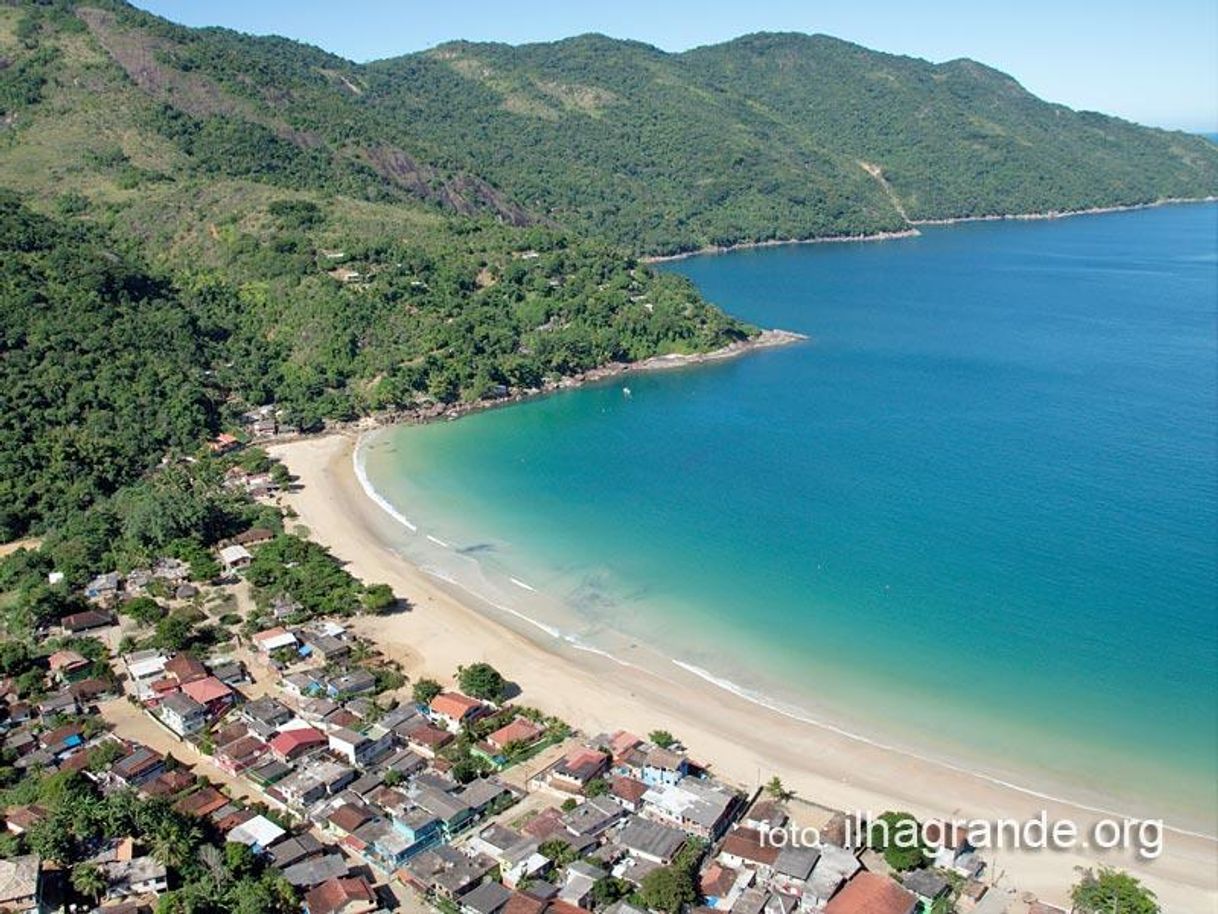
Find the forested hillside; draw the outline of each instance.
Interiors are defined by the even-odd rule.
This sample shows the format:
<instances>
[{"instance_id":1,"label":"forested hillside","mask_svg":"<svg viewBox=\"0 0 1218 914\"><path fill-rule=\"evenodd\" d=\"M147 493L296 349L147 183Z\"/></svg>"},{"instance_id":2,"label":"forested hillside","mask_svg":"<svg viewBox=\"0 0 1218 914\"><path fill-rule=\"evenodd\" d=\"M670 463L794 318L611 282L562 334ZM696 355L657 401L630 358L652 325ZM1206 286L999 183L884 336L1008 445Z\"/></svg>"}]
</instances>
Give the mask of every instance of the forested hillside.
<instances>
[{"instance_id":1,"label":"forested hillside","mask_svg":"<svg viewBox=\"0 0 1218 914\"><path fill-rule=\"evenodd\" d=\"M1218 146L1041 102L1002 74L967 60L938 65L874 52L821 36L757 35L679 55L594 35L520 48L462 43L363 66L293 41L179 27L115 0L49 0L0 6L0 418L0 538L40 529L94 503L141 474L169 449L188 450L250 408L272 402L303 429L381 409L418 409L538 387L609 361L713 349L754 332L709 305L682 279L652 272L635 258L714 244L899 230L920 219L1137 203L1218 193Z\"/></svg>"}]
</instances>

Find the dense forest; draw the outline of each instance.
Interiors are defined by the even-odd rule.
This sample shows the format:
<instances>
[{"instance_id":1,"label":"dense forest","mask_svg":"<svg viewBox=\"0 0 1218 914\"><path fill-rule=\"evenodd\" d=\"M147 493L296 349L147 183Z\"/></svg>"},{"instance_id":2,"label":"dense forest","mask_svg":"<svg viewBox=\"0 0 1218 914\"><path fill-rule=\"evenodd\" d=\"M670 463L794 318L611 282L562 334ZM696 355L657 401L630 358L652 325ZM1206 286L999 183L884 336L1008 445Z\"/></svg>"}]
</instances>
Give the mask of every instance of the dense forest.
<instances>
[{"instance_id":1,"label":"dense forest","mask_svg":"<svg viewBox=\"0 0 1218 914\"><path fill-rule=\"evenodd\" d=\"M116 0L49 0L0 6L0 296L0 539L47 529L111 498L170 452L188 453L253 407L274 402L285 422L306 429L379 410L422 409L540 388L605 362L713 349L755 332L706 303L685 280L651 271L638 257L715 244L896 230L922 219L1137 203L1218 193L1218 148L1206 141L1044 103L1003 74L968 60L939 65L871 51L823 36L755 35L678 55L597 35L526 47L456 43L364 66L286 39L180 27Z\"/></svg>"}]
</instances>

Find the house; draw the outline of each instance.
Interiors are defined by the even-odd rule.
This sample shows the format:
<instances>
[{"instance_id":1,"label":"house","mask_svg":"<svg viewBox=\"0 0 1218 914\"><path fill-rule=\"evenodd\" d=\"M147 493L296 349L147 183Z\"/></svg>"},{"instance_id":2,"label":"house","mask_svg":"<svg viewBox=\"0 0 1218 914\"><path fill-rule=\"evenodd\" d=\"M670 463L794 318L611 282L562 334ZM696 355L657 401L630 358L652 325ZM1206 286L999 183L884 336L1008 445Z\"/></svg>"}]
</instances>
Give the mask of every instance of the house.
<instances>
[{"instance_id":1,"label":"house","mask_svg":"<svg viewBox=\"0 0 1218 914\"><path fill-rule=\"evenodd\" d=\"M299 699L304 699L319 695L325 690L324 679L319 671L300 671L288 675L280 680L280 687L289 694ZM323 712L319 713L309 709L302 705L302 714L306 717L319 720ZM316 699L320 701L330 701L327 699Z\"/></svg>"},{"instance_id":2,"label":"house","mask_svg":"<svg viewBox=\"0 0 1218 914\"><path fill-rule=\"evenodd\" d=\"M86 707L112 694L113 690L111 683L106 680L97 678L85 678L72 683L67 690L77 704L82 707Z\"/></svg>"},{"instance_id":3,"label":"house","mask_svg":"<svg viewBox=\"0 0 1218 914\"><path fill-rule=\"evenodd\" d=\"M638 770L638 778L650 786L673 786L688 774L688 761L684 756L670 750L652 746L645 752Z\"/></svg>"},{"instance_id":4,"label":"house","mask_svg":"<svg viewBox=\"0 0 1218 914\"><path fill-rule=\"evenodd\" d=\"M578 836L599 835L625 817L625 810L610 798L602 797L588 800L563 815L563 824L570 833Z\"/></svg>"},{"instance_id":5,"label":"house","mask_svg":"<svg viewBox=\"0 0 1218 914\"><path fill-rule=\"evenodd\" d=\"M285 835L285 830L264 816L257 815L232 829L226 836L226 841L244 844L257 853L264 851Z\"/></svg>"},{"instance_id":6,"label":"house","mask_svg":"<svg viewBox=\"0 0 1218 914\"><path fill-rule=\"evenodd\" d=\"M41 911L41 860L36 854L29 854L8 859L0 859L0 909L17 914Z\"/></svg>"},{"instance_id":7,"label":"house","mask_svg":"<svg viewBox=\"0 0 1218 914\"><path fill-rule=\"evenodd\" d=\"M903 875L902 880L904 887L915 894L923 910L929 911L938 900L948 894L950 887L946 879L936 873L931 869L917 869Z\"/></svg>"},{"instance_id":8,"label":"house","mask_svg":"<svg viewBox=\"0 0 1218 914\"><path fill-rule=\"evenodd\" d=\"M649 821L635 816L630 819L616 837L617 843L629 851L635 857L661 865L668 865L685 844L687 837L685 833L675 828L656 822Z\"/></svg>"},{"instance_id":9,"label":"house","mask_svg":"<svg viewBox=\"0 0 1218 914\"><path fill-rule=\"evenodd\" d=\"M151 894L158 895L168 890L167 868L152 856L130 857L125 855L121 858L99 863L98 867L107 881L106 899L115 900Z\"/></svg>"},{"instance_id":10,"label":"house","mask_svg":"<svg viewBox=\"0 0 1218 914\"><path fill-rule=\"evenodd\" d=\"M37 708L40 716L47 718L57 714L75 714L78 710L75 697L66 689L62 689L47 696L38 702Z\"/></svg>"},{"instance_id":11,"label":"house","mask_svg":"<svg viewBox=\"0 0 1218 914\"><path fill-rule=\"evenodd\" d=\"M259 651L269 654L282 648L295 648L298 643L296 636L283 627L273 627L253 635L252 642Z\"/></svg>"},{"instance_id":12,"label":"house","mask_svg":"<svg viewBox=\"0 0 1218 914\"><path fill-rule=\"evenodd\" d=\"M277 731L279 727L291 720L294 715L287 706L269 696L265 696L247 702L240 706L238 713L241 718L247 722L251 730L264 739L269 737Z\"/></svg>"},{"instance_id":13,"label":"house","mask_svg":"<svg viewBox=\"0 0 1218 914\"><path fill-rule=\"evenodd\" d=\"M305 896L305 909L308 914L365 914L376 910L380 906L371 885L361 876L344 877L330 879L311 889Z\"/></svg>"},{"instance_id":14,"label":"house","mask_svg":"<svg viewBox=\"0 0 1218 914\"><path fill-rule=\"evenodd\" d=\"M734 792L712 781L688 777L673 783L663 781L647 790L642 799L642 815L671 824L685 831L711 841L717 840L727 828L742 802Z\"/></svg>"},{"instance_id":15,"label":"house","mask_svg":"<svg viewBox=\"0 0 1218 914\"><path fill-rule=\"evenodd\" d=\"M207 444L210 452L215 455L219 455L230 452L240 447L241 443L239 439L233 435L228 433L220 433Z\"/></svg>"},{"instance_id":16,"label":"house","mask_svg":"<svg viewBox=\"0 0 1218 914\"><path fill-rule=\"evenodd\" d=\"M209 673L203 663L186 653L179 652L166 662L163 669L164 674L173 677L180 685L207 677Z\"/></svg>"},{"instance_id":17,"label":"house","mask_svg":"<svg viewBox=\"0 0 1218 914\"><path fill-rule=\"evenodd\" d=\"M86 598L92 601L105 602L112 601L117 595L120 581L118 573L115 571L99 575L86 584L84 591Z\"/></svg>"},{"instance_id":18,"label":"house","mask_svg":"<svg viewBox=\"0 0 1218 914\"><path fill-rule=\"evenodd\" d=\"M453 733L459 733L466 724L470 723L486 711L486 707L477 700L455 692L442 692L430 701L428 712L433 721Z\"/></svg>"},{"instance_id":19,"label":"house","mask_svg":"<svg viewBox=\"0 0 1218 914\"><path fill-rule=\"evenodd\" d=\"M175 804L174 808L184 814L203 818L207 817L228 805L228 799L214 787L208 785L182 798Z\"/></svg>"},{"instance_id":20,"label":"house","mask_svg":"<svg viewBox=\"0 0 1218 914\"><path fill-rule=\"evenodd\" d=\"M803 890L820 858L820 848L796 844L789 844L780 850L773 866L772 886L785 894L799 896L803 894Z\"/></svg>"},{"instance_id":21,"label":"house","mask_svg":"<svg viewBox=\"0 0 1218 914\"><path fill-rule=\"evenodd\" d=\"M143 650L124 655L123 660L132 691L139 701L147 701L154 696L153 684L162 678L168 659L158 650Z\"/></svg>"},{"instance_id":22,"label":"house","mask_svg":"<svg viewBox=\"0 0 1218 914\"><path fill-rule=\"evenodd\" d=\"M957 869L963 857L973 850L967 839L967 830L960 826L936 821L926 822L923 830L924 840L934 853L932 865L949 869Z\"/></svg>"},{"instance_id":23,"label":"house","mask_svg":"<svg viewBox=\"0 0 1218 914\"><path fill-rule=\"evenodd\" d=\"M231 543L245 547L249 547L263 544L269 542L274 539L274 531L267 528L255 527L247 530L239 534L232 538Z\"/></svg>"},{"instance_id":24,"label":"house","mask_svg":"<svg viewBox=\"0 0 1218 914\"><path fill-rule=\"evenodd\" d=\"M581 792L589 782L608 771L609 757L599 750L586 747L577 747L568 753L550 770L549 779L552 786L568 792Z\"/></svg>"},{"instance_id":25,"label":"house","mask_svg":"<svg viewBox=\"0 0 1218 914\"><path fill-rule=\"evenodd\" d=\"M75 724L68 724L40 734L38 738L42 747L59 759L84 744L83 732L80 726Z\"/></svg>"},{"instance_id":26,"label":"house","mask_svg":"<svg viewBox=\"0 0 1218 914\"><path fill-rule=\"evenodd\" d=\"M405 737L408 745L414 751L427 758L435 758L438 751L453 740L454 736L449 732L426 723L422 723L409 730Z\"/></svg>"},{"instance_id":27,"label":"house","mask_svg":"<svg viewBox=\"0 0 1218 914\"><path fill-rule=\"evenodd\" d=\"M276 783L275 789L289 805L304 807L316 802L326 796L338 793L355 779L355 771L350 767L333 762L314 760Z\"/></svg>"},{"instance_id":28,"label":"house","mask_svg":"<svg viewBox=\"0 0 1218 914\"><path fill-rule=\"evenodd\" d=\"M600 868L586 861L581 860L573 862L566 867L566 881L559 893L559 899L577 907L591 909L592 889L597 882L608 874Z\"/></svg>"},{"instance_id":29,"label":"house","mask_svg":"<svg viewBox=\"0 0 1218 914\"><path fill-rule=\"evenodd\" d=\"M393 732L383 731L379 738L374 739L346 728L338 728L329 733L329 750L354 765L362 768L387 753L392 747Z\"/></svg>"},{"instance_id":30,"label":"house","mask_svg":"<svg viewBox=\"0 0 1218 914\"><path fill-rule=\"evenodd\" d=\"M73 650L63 649L52 653L48 659L48 666L53 676L63 683L75 682L87 676L90 668L90 662L84 657Z\"/></svg>"},{"instance_id":31,"label":"house","mask_svg":"<svg viewBox=\"0 0 1218 914\"><path fill-rule=\"evenodd\" d=\"M518 717L489 735L486 740L487 744L500 753L505 752L510 745L528 746L537 741L544 733L544 729L539 725L524 717Z\"/></svg>"},{"instance_id":32,"label":"house","mask_svg":"<svg viewBox=\"0 0 1218 914\"><path fill-rule=\"evenodd\" d=\"M272 738L268 744L272 755L277 759L283 762L293 761L327 746L329 742L325 734L311 726L282 731Z\"/></svg>"},{"instance_id":33,"label":"house","mask_svg":"<svg viewBox=\"0 0 1218 914\"><path fill-rule=\"evenodd\" d=\"M456 795L459 800L473 810L475 814L480 815L502 798L511 796L511 791L505 783L498 778L493 776L475 779L464 786Z\"/></svg>"},{"instance_id":34,"label":"house","mask_svg":"<svg viewBox=\"0 0 1218 914\"><path fill-rule=\"evenodd\" d=\"M202 730L207 721L208 712L206 707L184 693L173 693L163 699L157 709L158 716L177 736L184 737Z\"/></svg>"},{"instance_id":35,"label":"house","mask_svg":"<svg viewBox=\"0 0 1218 914\"><path fill-rule=\"evenodd\" d=\"M293 886L306 890L330 880L346 876L350 869L347 858L340 853L334 852L302 859L283 869L283 876Z\"/></svg>"},{"instance_id":36,"label":"house","mask_svg":"<svg viewBox=\"0 0 1218 914\"><path fill-rule=\"evenodd\" d=\"M349 643L327 634L317 633L308 633L305 637L305 645L312 656L327 664L341 661L350 655L351 647Z\"/></svg>"},{"instance_id":37,"label":"house","mask_svg":"<svg viewBox=\"0 0 1218 914\"><path fill-rule=\"evenodd\" d=\"M207 708L208 714L213 717L219 717L235 702L236 694L232 689L213 676L208 675L203 678L190 681L182 684L181 688L182 692Z\"/></svg>"},{"instance_id":38,"label":"house","mask_svg":"<svg viewBox=\"0 0 1218 914\"><path fill-rule=\"evenodd\" d=\"M218 557L225 573L230 574L238 570L248 567L252 561L252 555L244 546L233 544L221 548L218 552Z\"/></svg>"},{"instance_id":39,"label":"house","mask_svg":"<svg viewBox=\"0 0 1218 914\"><path fill-rule=\"evenodd\" d=\"M760 831L739 826L728 833L720 849L719 860L735 869L748 868L756 870L766 878L770 876L779 853L779 848L763 840Z\"/></svg>"},{"instance_id":40,"label":"house","mask_svg":"<svg viewBox=\"0 0 1218 914\"><path fill-rule=\"evenodd\" d=\"M213 756L213 762L224 771L234 775L258 764L269 747L262 740L253 735L246 735L217 748Z\"/></svg>"},{"instance_id":41,"label":"house","mask_svg":"<svg viewBox=\"0 0 1218 914\"><path fill-rule=\"evenodd\" d=\"M419 855L397 873L399 879L423 892L432 892L439 897L451 900L457 899L476 888L492 873L496 866L493 860L483 855L466 856L451 846L442 845Z\"/></svg>"},{"instance_id":42,"label":"house","mask_svg":"<svg viewBox=\"0 0 1218 914\"><path fill-rule=\"evenodd\" d=\"M367 670L361 668L352 670L333 678L326 683L326 694L333 698L348 697L376 691L376 677Z\"/></svg>"},{"instance_id":43,"label":"house","mask_svg":"<svg viewBox=\"0 0 1218 914\"><path fill-rule=\"evenodd\" d=\"M354 834L364 825L374 820L376 816L372 809L360 802L348 802L340 805L333 809L326 817L326 827L341 837Z\"/></svg>"},{"instance_id":44,"label":"house","mask_svg":"<svg viewBox=\"0 0 1218 914\"><path fill-rule=\"evenodd\" d=\"M501 884L497 882L486 882L464 895L460 901L460 910L465 914L499 914L503 909L512 896L512 892Z\"/></svg>"},{"instance_id":45,"label":"house","mask_svg":"<svg viewBox=\"0 0 1218 914\"><path fill-rule=\"evenodd\" d=\"M227 685L232 686L251 681L243 664L238 660L224 660L222 661L209 663L209 673Z\"/></svg>"},{"instance_id":46,"label":"house","mask_svg":"<svg viewBox=\"0 0 1218 914\"><path fill-rule=\"evenodd\" d=\"M70 614L60 619L60 626L66 634L75 634L113 625L115 621L114 616L109 613L93 610L87 610L78 613Z\"/></svg>"},{"instance_id":47,"label":"house","mask_svg":"<svg viewBox=\"0 0 1218 914\"><path fill-rule=\"evenodd\" d=\"M643 782L627 776L618 775L609 779L609 795L624 808L632 813L640 810L642 800L649 788Z\"/></svg>"},{"instance_id":48,"label":"house","mask_svg":"<svg viewBox=\"0 0 1218 914\"><path fill-rule=\"evenodd\" d=\"M279 869L283 869L305 859L319 855L323 852L325 847L311 832L305 831L299 834L280 840L269 847L268 852L271 864Z\"/></svg>"},{"instance_id":49,"label":"house","mask_svg":"<svg viewBox=\"0 0 1218 914\"><path fill-rule=\"evenodd\" d=\"M124 757L115 761L110 768L110 775L121 784L128 787L138 787L162 774L165 770L165 758L148 747L132 743L129 753Z\"/></svg>"},{"instance_id":50,"label":"house","mask_svg":"<svg viewBox=\"0 0 1218 914\"><path fill-rule=\"evenodd\" d=\"M860 871L824 906L824 914L912 914L917 908L917 897L888 877L867 871Z\"/></svg>"}]
</instances>

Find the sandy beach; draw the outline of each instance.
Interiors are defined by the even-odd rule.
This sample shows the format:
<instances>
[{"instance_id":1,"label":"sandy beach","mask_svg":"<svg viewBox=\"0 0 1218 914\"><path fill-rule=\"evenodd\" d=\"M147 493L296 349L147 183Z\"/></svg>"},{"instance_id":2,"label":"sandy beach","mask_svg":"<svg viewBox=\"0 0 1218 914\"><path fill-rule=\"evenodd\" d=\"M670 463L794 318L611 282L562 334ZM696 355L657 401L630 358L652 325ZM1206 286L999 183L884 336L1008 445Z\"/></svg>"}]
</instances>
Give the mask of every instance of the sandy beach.
<instances>
[{"instance_id":1,"label":"sandy beach","mask_svg":"<svg viewBox=\"0 0 1218 914\"><path fill-rule=\"evenodd\" d=\"M269 446L299 480L299 488L283 498L312 537L329 548L359 579L389 583L413 608L388 618L358 618L356 628L403 664L408 675L450 680L458 665L487 660L522 688L521 702L560 716L588 734L625 728L642 735L659 727L675 733L696 757L725 779L747 790L777 774L802 798L839 809L873 811L906 808L920 817L1026 820L1046 812L1049 820L1073 820L1086 835L1100 814L877 745L772 712L674 668L671 676L661 677L557 642L539 643L485 615L393 551L388 544L405 532L363 492L352 466L355 436L342 434ZM1064 906L1078 868L1101 863L1130 869L1156 891L1166 912L1218 911L1218 844L1210 838L1167 830L1161 857L1146 862L1125 851L988 851L991 880Z\"/></svg>"}]
</instances>

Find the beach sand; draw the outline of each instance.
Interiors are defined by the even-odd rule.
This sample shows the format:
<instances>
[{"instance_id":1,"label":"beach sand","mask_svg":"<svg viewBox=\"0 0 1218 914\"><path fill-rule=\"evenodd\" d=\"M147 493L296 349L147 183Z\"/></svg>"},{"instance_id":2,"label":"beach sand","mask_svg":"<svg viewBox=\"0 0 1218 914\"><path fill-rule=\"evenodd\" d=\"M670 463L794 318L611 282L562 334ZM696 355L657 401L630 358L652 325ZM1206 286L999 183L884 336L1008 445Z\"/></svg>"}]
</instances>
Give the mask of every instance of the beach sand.
<instances>
[{"instance_id":1,"label":"beach sand","mask_svg":"<svg viewBox=\"0 0 1218 914\"><path fill-rule=\"evenodd\" d=\"M286 463L301 485L283 499L293 509L310 536L327 547L362 581L387 583L412 605L409 611L383 618L358 617L355 628L401 662L409 676L427 675L448 683L460 664L489 661L522 689L519 701L557 715L589 735L624 728L642 736L654 729L670 730L717 775L745 789L755 788L776 774L803 799L847 811L908 810L923 818L1027 820L1046 812L1050 820L1073 820L1085 835L1101 814L1049 799L772 712L674 667L671 676L661 676L555 642L539 643L488 616L395 553L388 544L406 532L363 492L353 468L354 436L334 435L272 445L268 450ZM986 878L1067 907L1069 887L1077 880L1076 868L1104 864L1129 869L1156 892L1166 912L1218 911L1218 841L1169 829L1164 835L1162 856L1146 862L1125 851L986 851L991 866Z\"/></svg>"}]
</instances>

